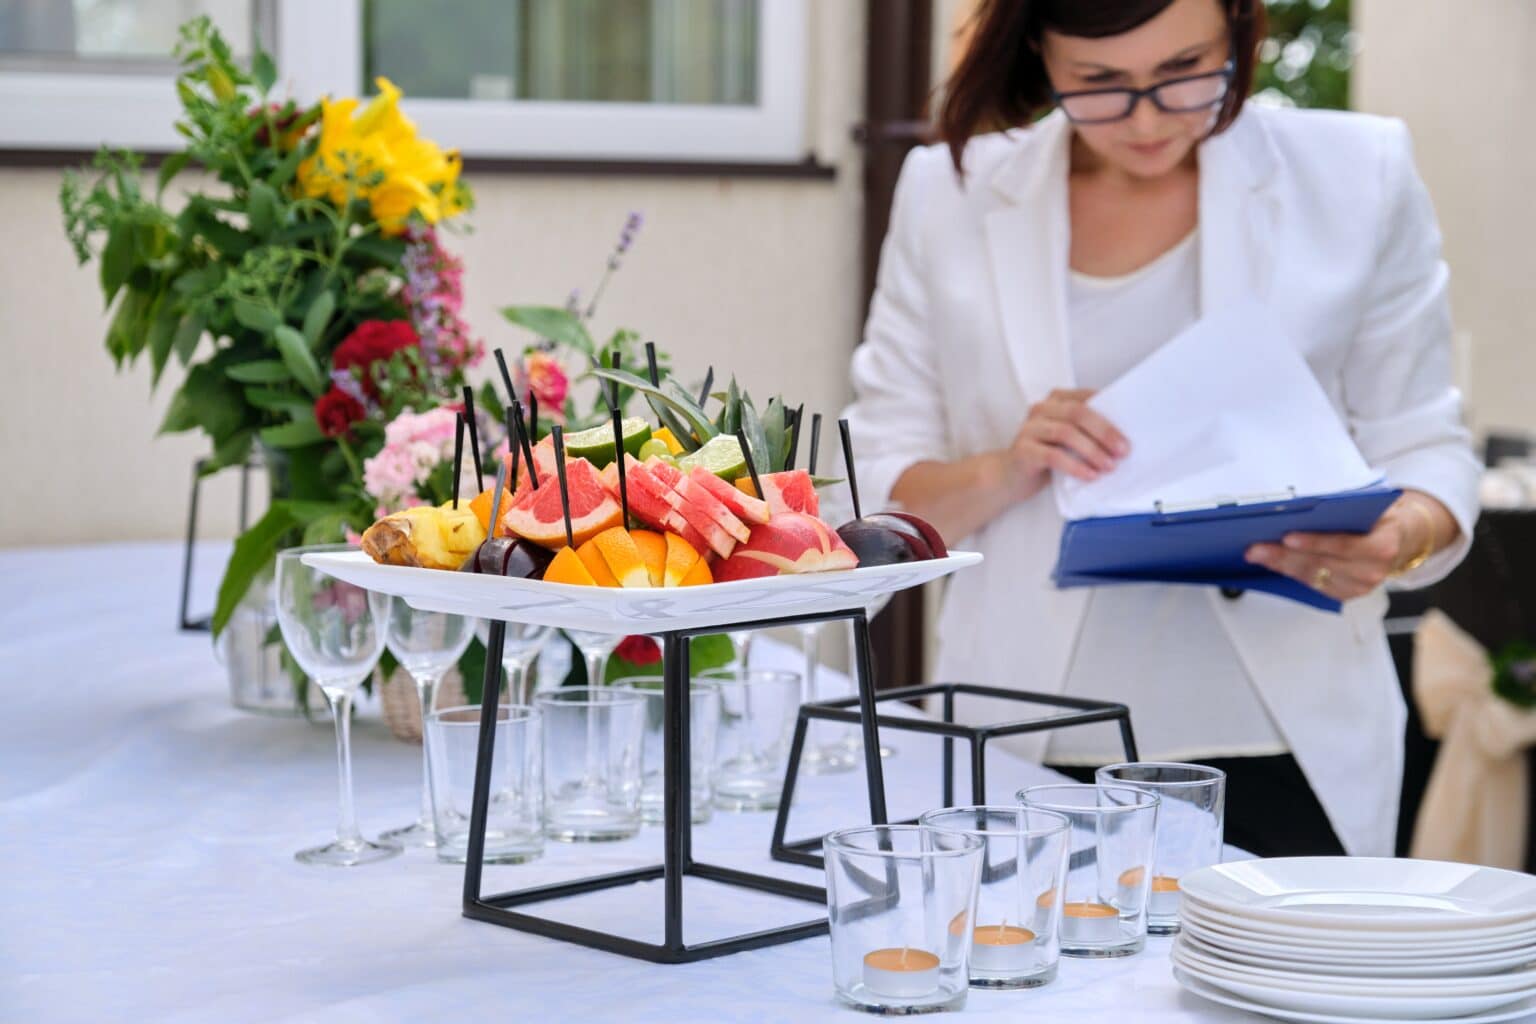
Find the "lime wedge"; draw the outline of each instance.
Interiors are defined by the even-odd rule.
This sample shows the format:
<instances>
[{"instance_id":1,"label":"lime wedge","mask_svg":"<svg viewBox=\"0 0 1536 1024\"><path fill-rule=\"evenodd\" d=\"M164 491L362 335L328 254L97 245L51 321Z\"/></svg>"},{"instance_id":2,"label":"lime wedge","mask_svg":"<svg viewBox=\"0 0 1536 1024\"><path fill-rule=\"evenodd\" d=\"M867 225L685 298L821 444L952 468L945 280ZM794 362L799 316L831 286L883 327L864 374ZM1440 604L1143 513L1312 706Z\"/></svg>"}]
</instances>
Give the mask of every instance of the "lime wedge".
<instances>
[{"instance_id":1,"label":"lime wedge","mask_svg":"<svg viewBox=\"0 0 1536 1024\"><path fill-rule=\"evenodd\" d=\"M695 452L678 459L678 468L687 473L694 466L701 466L709 472L725 480L733 480L747 473L747 466L737 439L727 435L717 435Z\"/></svg>"},{"instance_id":2,"label":"lime wedge","mask_svg":"<svg viewBox=\"0 0 1536 1024\"><path fill-rule=\"evenodd\" d=\"M615 451L612 424L605 425L566 435L564 445L569 458L586 458L596 469L602 469L614 461ZM622 426L623 446L627 452L637 457L642 445L651 438L652 430L648 422L638 417L623 419Z\"/></svg>"}]
</instances>

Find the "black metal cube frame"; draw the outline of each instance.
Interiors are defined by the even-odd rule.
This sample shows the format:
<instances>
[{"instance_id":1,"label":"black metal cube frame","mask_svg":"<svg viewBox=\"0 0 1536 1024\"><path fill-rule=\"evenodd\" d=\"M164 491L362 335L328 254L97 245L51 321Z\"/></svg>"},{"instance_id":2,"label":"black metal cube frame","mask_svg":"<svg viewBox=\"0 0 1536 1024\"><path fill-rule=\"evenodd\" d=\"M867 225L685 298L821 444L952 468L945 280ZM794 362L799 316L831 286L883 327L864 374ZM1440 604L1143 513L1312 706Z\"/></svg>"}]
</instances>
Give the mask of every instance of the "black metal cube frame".
<instances>
[{"instance_id":1,"label":"black metal cube frame","mask_svg":"<svg viewBox=\"0 0 1536 1024\"><path fill-rule=\"evenodd\" d=\"M883 690L874 695L873 701L865 701L864 666L860 666L859 696L802 704L796 725L770 849L774 860L819 868L825 863L820 855L810 852L822 844L821 836L786 842L790 811L810 721L823 720L864 725L866 765L870 761L871 743L879 728L943 736L943 807L954 807L954 743L957 738L970 744L971 803L986 804L985 755L987 743L994 738L1113 721L1118 722L1126 761L1139 760L1128 708L1123 704L961 683L942 683ZM1065 713L979 726L955 723L955 698L960 694L1024 702L1068 709ZM920 698L943 695L943 721L874 713L879 702ZM880 809L883 823L885 808L882 798ZM874 762L880 761L876 744Z\"/></svg>"},{"instance_id":2,"label":"black metal cube frame","mask_svg":"<svg viewBox=\"0 0 1536 1024\"><path fill-rule=\"evenodd\" d=\"M860 714L849 714L862 722L871 823L885 824L886 812L867 617L862 607L843 611L742 622L662 632L664 781L663 864L491 895L481 894L485 835L505 624L493 619L487 637L486 670L461 910L466 917L655 963L692 962L826 934L825 888L694 860L691 847L690 764L689 638L729 630L754 630L849 619L854 630ZM824 913L813 920L690 945L683 938L683 881L688 876L818 904ZM539 916L515 908L636 883L663 880L664 939L655 944Z\"/></svg>"}]
</instances>

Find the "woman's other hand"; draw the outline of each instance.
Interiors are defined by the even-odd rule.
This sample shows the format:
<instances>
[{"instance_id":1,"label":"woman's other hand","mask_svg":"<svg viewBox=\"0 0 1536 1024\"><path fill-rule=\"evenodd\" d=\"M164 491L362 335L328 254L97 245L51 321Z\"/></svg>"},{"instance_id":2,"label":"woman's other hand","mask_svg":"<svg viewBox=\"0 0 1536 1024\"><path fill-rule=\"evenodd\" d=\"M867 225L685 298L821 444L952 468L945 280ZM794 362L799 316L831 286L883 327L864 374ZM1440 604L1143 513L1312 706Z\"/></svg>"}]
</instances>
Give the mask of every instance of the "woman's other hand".
<instances>
[{"instance_id":1,"label":"woman's other hand","mask_svg":"<svg viewBox=\"0 0 1536 1024\"><path fill-rule=\"evenodd\" d=\"M1015 496L1019 501L1031 497L1045 486L1053 471L1091 482L1112 469L1129 453L1129 442L1111 423L1086 403L1095 392L1086 389L1068 390L1057 389L1033 406L1008 451L1015 480Z\"/></svg>"},{"instance_id":2,"label":"woman's other hand","mask_svg":"<svg viewBox=\"0 0 1536 1024\"><path fill-rule=\"evenodd\" d=\"M1341 601L1364 596L1383 584L1388 578L1416 564L1455 539L1460 530L1450 512L1438 500L1423 492L1408 491L1383 514L1369 533L1363 534L1295 533L1285 536L1280 544L1258 544L1248 548L1247 560L1292 578Z\"/></svg>"}]
</instances>

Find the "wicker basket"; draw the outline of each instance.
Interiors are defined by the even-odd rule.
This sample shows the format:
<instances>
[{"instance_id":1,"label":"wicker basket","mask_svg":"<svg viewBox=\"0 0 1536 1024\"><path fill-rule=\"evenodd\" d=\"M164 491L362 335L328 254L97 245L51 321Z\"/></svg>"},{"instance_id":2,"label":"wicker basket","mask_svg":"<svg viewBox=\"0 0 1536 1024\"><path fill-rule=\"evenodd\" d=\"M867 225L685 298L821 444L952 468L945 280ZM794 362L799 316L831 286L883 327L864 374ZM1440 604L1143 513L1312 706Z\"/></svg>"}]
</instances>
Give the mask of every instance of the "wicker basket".
<instances>
[{"instance_id":1,"label":"wicker basket","mask_svg":"<svg viewBox=\"0 0 1536 1024\"><path fill-rule=\"evenodd\" d=\"M384 719L395 738L405 743L420 744L422 735L422 725L419 702L414 682L404 669L397 667L379 690ZM438 686L435 703L435 708L445 708L463 705L467 703L460 672L455 668L450 670ZM501 703L509 703L509 695L503 691Z\"/></svg>"}]
</instances>

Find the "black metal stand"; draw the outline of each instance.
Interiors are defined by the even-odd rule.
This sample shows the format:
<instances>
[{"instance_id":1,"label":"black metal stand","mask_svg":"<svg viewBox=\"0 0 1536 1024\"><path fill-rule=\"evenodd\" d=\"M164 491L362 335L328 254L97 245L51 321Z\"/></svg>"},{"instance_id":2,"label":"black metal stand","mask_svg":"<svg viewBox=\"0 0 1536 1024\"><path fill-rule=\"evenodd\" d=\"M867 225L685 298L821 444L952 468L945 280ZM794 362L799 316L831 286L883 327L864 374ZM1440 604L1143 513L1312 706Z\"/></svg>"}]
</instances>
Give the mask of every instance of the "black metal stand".
<instances>
[{"instance_id":1,"label":"black metal stand","mask_svg":"<svg viewBox=\"0 0 1536 1024\"><path fill-rule=\"evenodd\" d=\"M179 630L186 632L208 632L211 627L211 615L205 615L195 619L189 617L188 613L194 549L196 537L200 486L209 460L201 458L194 462L184 549L178 617ZM239 520L239 532L244 533L247 527L248 517L249 478L251 469L261 463L255 460L249 460L241 465Z\"/></svg>"},{"instance_id":2,"label":"black metal stand","mask_svg":"<svg viewBox=\"0 0 1536 1024\"><path fill-rule=\"evenodd\" d=\"M467 917L656 963L686 963L825 934L828 928L827 917L693 945L683 940L683 879L689 876L826 906L824 888L693 860L691 845L688 639L728 629L753 630L850 619L856 636L858 699L862 710L871 821L882 825L886 815L867 621L862 609L663 632L664 720L664 857L661 865L491 895L481 895L484 845L505 624L494 619L489 629L481 723L463 893L463 913ZM510 909L636 883L663 880L664 942L655 944Z\"/></svg>"},{"instance_id":3,"label":"black metal stand","mask_svg":"<svg viewBox=\"0 0 1536 1024\"><path fill-rule=\"evenodd\" d=\"M878 728L943 735L943 807L954 806L954 740L964 739L970 746L971 803L986 804L985 746L993 738L1112 721L1118 722L1126 761L1138 760L1128 707L1121 704L967 684L935 684L884 690L871 699L864 681L869 675L867 663L861 658L859 696L805 704L800 708L770 849L773 859L820 869L824 859L811 851L822 845L821 837L786 842L788 820L810 721L814 719L863 725L866 764L879 764ZM1032 703L1068 709L1064 714L978 726L955 723L955 697L960 694ZM935 695L943 695L943 721L875 714L876 702L913 699ZM869 769L871 781L879 778L877 767ZM885 809L882 799L878 821L883 822Z\"/></svg>"}]
</instances>

